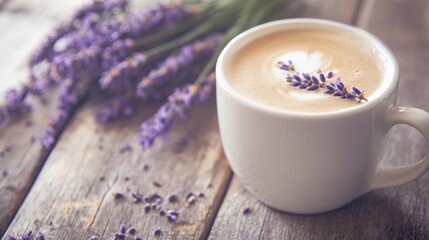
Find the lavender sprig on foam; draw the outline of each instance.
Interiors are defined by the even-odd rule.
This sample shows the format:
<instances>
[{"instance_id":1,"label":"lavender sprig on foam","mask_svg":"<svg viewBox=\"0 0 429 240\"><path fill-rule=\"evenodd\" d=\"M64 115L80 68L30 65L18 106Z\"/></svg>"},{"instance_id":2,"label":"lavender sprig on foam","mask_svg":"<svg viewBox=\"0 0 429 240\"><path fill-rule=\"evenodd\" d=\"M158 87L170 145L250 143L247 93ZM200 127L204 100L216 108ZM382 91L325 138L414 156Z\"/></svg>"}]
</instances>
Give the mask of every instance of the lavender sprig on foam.
<instances>
[{"instance_id":1,"label":"lavender sprig on foam","mask_svg":"<svg viewBox=\"0 0 429 240\"><path fill-rule=\"evenodd\" d=\"M352 91L350 92L341 80L340 76L336 78L335 82L326 82L334 76L332 70L325 74L320 70L318 70L316 75L312 75L308 73L301 73L297 72L293 74L287 74L286 80L291 86L310 91L316 90L320 88L324 88L327 90L323 93L332 95L336 97L340 97L344 99L356 99L359 103L363 100L368 101L364 96L364 92L355 87L352 87ZM289 64L285 64L282 62L278 62L280 69L287 71L294 70L293 66L292 61L288 61Z\"/></svg>"}]
</instances>

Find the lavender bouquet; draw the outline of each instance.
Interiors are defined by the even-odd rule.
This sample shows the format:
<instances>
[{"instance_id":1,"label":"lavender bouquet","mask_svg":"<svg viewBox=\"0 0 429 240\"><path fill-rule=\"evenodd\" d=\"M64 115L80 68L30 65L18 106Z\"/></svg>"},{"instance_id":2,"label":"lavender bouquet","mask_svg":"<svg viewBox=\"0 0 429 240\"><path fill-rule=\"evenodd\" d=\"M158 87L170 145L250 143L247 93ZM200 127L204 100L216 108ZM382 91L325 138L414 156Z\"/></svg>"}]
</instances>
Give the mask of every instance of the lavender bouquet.
<instances>
[{"instance_id":1,"label":"lavender bouquet","mask_svg":"<svg viewBox=\"0 0 429 240\"><path fill-rule=\"evenodd\" d=\"M137 140L143 148L150 148L159 136L167 134L172 127L176 116L184 117L186 110L195 104L207 100L213 92L216 78L213 71L217 57L227 42L242 31L268 20L275 18L283 7L285 1L279 0L260 1L252 0L243 2L238 0L220 1L174 1L157 3L144 9L128 9L128 0L96 0L78 10L69 21L57 27L45 40L34 53L28 64L30 71L29 81L19 89L12 89L6 92L4 105L0 105L0 122L17 113L29 109L26 99L28 95L43 96L47 88L55 88L59 93L55 110L49 118L43 133L35 138L47 149L51 149L60 131L76 109L83 98L87 96L90 88L97 88L108 99L105 105L96 111L95 117L99 124L130 116L145 102L153 99L166 101L153 117L143 122L137 132Z\"/></svg>"}]
</instances>

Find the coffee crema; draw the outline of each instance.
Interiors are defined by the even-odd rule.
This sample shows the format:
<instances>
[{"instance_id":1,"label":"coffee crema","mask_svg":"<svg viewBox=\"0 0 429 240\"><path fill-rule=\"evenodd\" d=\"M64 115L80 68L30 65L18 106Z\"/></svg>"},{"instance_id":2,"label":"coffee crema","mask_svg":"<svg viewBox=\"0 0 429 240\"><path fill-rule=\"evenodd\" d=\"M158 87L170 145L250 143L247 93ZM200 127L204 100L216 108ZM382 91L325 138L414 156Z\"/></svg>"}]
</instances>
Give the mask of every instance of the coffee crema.
<instances>
[{"instance_id":1,"label":"coffee crema","mask_svg":"<svg viewBox=\"0 0 429 240\"><path fill-rule=\"evenodd\" d=\"M227 65L226 73L233 88L247 98L273 107L295 112L327 112L351 107L362 104L353 99L344 99L323 93L326 89L322 88L312 91L293 87L285 80L286 74L301 73L305 72L317 76L316 72L320 69L324 72L333 71L334 77L327 82L334 82L336 77L341 77L341 80L350 91L353 86L364 91L366 97L371 101L371 96L381 85L384 76L381 61L376 55L374 46L353 33L339 30L314 28L299 28L286 30L266 35L247 44L238 50L232 57ZM286 71L279 68L278 61L287 62L293 61L294 71Z\"/></svg>"}]
</instances>

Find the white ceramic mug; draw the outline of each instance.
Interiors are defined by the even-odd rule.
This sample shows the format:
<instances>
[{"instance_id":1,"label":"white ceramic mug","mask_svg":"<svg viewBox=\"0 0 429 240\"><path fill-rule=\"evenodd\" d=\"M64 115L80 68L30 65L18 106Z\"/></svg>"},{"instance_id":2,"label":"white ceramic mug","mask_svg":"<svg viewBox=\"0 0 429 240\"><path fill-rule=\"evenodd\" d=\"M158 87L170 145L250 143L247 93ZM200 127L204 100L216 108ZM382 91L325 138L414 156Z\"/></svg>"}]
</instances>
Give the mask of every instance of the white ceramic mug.
<instances>
[{"instance_id":1,"label":"white ceramic mug","mask_svg":"<svg viewBox=\"0 0 429 240\"><path fill-rule=\"evenodd\" d=\"M420 131L428 143L429 137L429 114L421 109L396 106L398 79L398 67L395 57L383 43L370 33L358 28L330 21L314 19L290 19L267 23L248 30L234 38L224 49L218 60L216 69L217 79L217 103L219 123L223 147L231 167L247 190L266 205L288 212L305 214L325 212L342 206L369 191L380 188L396 186L407 183L421 176L429 167L429 156L416 163L401 167L388 167L380 164L384 151L390 128L396 124L407 124ZM323 113L297 113L271 107L246 98L231 87L225 71L233 54L241 47L261 36L285 29L307 27L332 28L354 33L358 37L373 44L385 60L387 77L378 93L374 94L370 100L356 107Z\"/></svg>"}]
</instances>

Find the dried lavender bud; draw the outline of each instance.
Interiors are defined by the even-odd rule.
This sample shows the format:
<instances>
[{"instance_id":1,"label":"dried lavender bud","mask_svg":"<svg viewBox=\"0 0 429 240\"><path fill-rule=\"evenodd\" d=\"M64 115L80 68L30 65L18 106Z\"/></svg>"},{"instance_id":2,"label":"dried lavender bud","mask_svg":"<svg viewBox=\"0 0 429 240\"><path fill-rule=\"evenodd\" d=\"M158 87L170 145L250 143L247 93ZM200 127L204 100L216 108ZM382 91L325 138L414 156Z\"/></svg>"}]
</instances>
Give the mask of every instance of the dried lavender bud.
<instances>
[{"instance_id":1,"label":"dried lavender bud","mask_svg":"<svg viewBox=\"0 0 429 240\"><path fill-rule=\"evenodd\" d=\"M141 124L139 131L137 135L137 139L142 147L148 149L152 146L156 137L166 134L170 130L173 125L173 118L177 115L184 117L184 111L196 102L197 100L204 101L209 97L214 87L215 79L214 73L211 73L200 85L192 84L188 84L180 88L175 90L173 94L169 96L167 103L160 107L157 113L152 118L145 121Z\"/></svg>"},{"instance_id":2,"label":"dried lavender bud","mask_svg":"<svg viewBox=\"0 0 429 240\"><path fill-rule=\"evenodd\" d=\"M124 199L125 197L125 195L119 192L115 192L114 194L113 192L113 195L115 199L115 200Z\"/></svg>"},{"instance_id":3,"label":"dried lavender bud","mask_svg":"<svg viewBox=\"0 0 429 240\"><path fill-rule=\"evenodd\" d=\"M187 202L192 205L193 204L196 202L196 198L195 195L192 195L187 198Z\"/></svg>"},{"instance_id":4,"label":"dried lavender bud","mask_svg":"<svg viewBox=\"0 0 429 240\"><path fill-rule=\"evenodd\" d=\"M159 188L162 187L162 184L158 183L160 182L154 181L153 180L153 184L154 186Z\"/></svg>"},{"instance_id":5,"label":"dried lavender bud","mask_svg":"<svg viewBox=\"0 0 429 240\"><path fill-rule=\"evenodd\" d=\"M151 207L151 205L147 203L145 203L143 207L146 214L147 213L150 211Z\"/></svg>"},{"instance_id":6,"label":"dried lavender bud","mask_svg":"<svg viewBox=\"0 0 429 240\"><path fill-rule=\"evenodd\" d=\"M362 92L358 89L356 87L352 87L352 92L356 95L360 95Z\"/></svg>"},{"instance_id":7,"label":"dried lavender bud","mask_svg":"<svg viewBox=\"0 0 429 240\"><path fill-rule=\"evenodd\" d=\"M168 220L172 222L175 222L177 219L178 218L174 215L167 215Z\"/></svg>"},{"instance_id":8,"label":"dried lavender bud","mask_svg":"<svg viewBox=\"0 0 429 240\"><path fill-rule=\"evenodd\" d=\"M251 208L247 207L245 207L242 212L244 215L245 213L245 215L250 213L251 212Z\"/></svg>"},{"instance_id":9,"label":"dried lavender bud","mask_svg":"<svg viewBox=\"0 0 429 240\"><path fill-rule=\"evenodd\" d=\"M121 153L121 154L127 151L132 151L132 147L128 144L125 144L120 148L119 153Z\"/></svg>"},{"instance_id":10,"label":"dried lavender bud","mask_svg":"<svg viewBox=\"0 0 429 240\"><path fill-rule=\"evenodd\" d=\"M134 240L143 240L143 238L138 236L136 236L135 235Z\"/></svg>"},{"instance_id":11,"label":"dried lavender bud","mask_svg":"<svg viewBox=\"0 0 429 240\"><path fill-rule=\"evenodd\" d=\"M333 72L331 71L330 70L327 74L327 78L330 79L333 77Z\"/></svg>"},{"instance_id":12,"label":"dried lavender bud","mask_svg":"<svg viewBox=\"0 0 429 240\"><path fill-rule=\"evenodd\" d=\"M136 234L137 231L135 227L131 227L127 229L127 234L133 235Z\"/></svg>"},{"instance_id":13,"label":"dried lavender bud","mask_svg":"<svg viewBox=\"0 0 429 240\"><path fill-rule=\"evenodd\" d=\"M166 214L166 211L162 209L162 210L159 211L159 213L162 217L163 216Z\"/></svg>"},{"instance_id":14,"label":"dried lavender bud","mask_svg":"<svg viewBox=\"0 0 429 240\"><path fill-rule=\"evenodd\" d=\"M45 240L46 239L44 233L43 234L40 230L36 235L35 238L37 240Z\"/></svg>"},{"instance_id":15,"label":"dried lavender bud","mask_svg":"<svg viewBox=\"0 0 429 240\"><path fill-rule=\"evenodd\" d=\"M2 171L2 175L3 177L7 177L8 175L9 174L7 169L3 169Z\"/></svg>"},{"instance_id":16,"label":"dried lavender bud","mask_svg":"<svg viewBox=\"0 0 429 240\"><path fill-rule=\"evenodd\" d=\"M168 197L168 201L171 203L174 203L178 201L178 199L177 195L173 195L175 194L171 195Z\"/></svg>"},{"instance_id":17,"label":"dried lavender bud","mask_svg":"<svg viewBox=\"0 0 429 240\"><path fill-rule=\"evenodd\" d=\"M158 229L155 229L153 233L154 233L155 236L158 236L162 234L162 232L160 228L156 228Z\"/></svg>"},{"instance_id":18,"label":"dried lavender bud","mask_svg":"<svg viewBox=\"0 0 429 240\"><path fill-rule=\"evenodd\" d=\"M96 236L92 236L87 240L98 240L98 237Z\"/></svg>"},{"instance_id":19,"label":"dried lavender bud","mask_svg":"<svg viewBox=\"0 0 429 240\"><path fill-rule=\"evenodd\" d=\"M116 233L115 235L115 239L117 239L124 240L126 237L127 236L123 233Z\"/></svg>"},{"instance_id":20,"label":"dried lavender bud","mask_svg":"<svg viewBox=\"0 0 429 240\"><path fill-rule=\"evenodd\" d=\"M121 223L119 227L119 233L125 233L127 229L126 225L122 223Z\"/></svg>"},{"instance_id":21,"label":"dried lavender bud","mask_svg":"<svg viewBox=\"0 0 429 240\"><path fill-rule=\"evenodd\" d=\"M7 240L17 240L19 239L13 236L9 235L8 237L7 235Z\"/></svg>"},{"instance_id":22,"label":"dried lavender bud","mask_svg":"<svg viewBox=\"0 0 429 240\"><path fill-rule=\"evenodd\" d=\"M189 72L193 66L199 62L204 60L211 56L222 39L220 34L214 33L203 39L195 41L182 47L177 51L160 63L158 67L153 70L139 82L136 92L136 96L146 99L150 97L157 88L173 81L180 72Z\"/></svg>"},{"instance_id":23,"label":"dried lavender bud","mask_svg":"<svg viewBox=\"0 0 429 240\"><path fill-rule=\"evenodd\" d=\"M143 170L146 171L148 171L150 168L150 166L146 164L143 166Z\"/></svg>"},{"instance_id":24,"label":"dried lavender bud","mask_svg":"<svg viewBox=\"0 0 429 240\"><path fill-rule=\"evenodd\" d=\"M22 234L20 237L21 240L30 240L30 236L27 234Z\"/></svg>"},{"instance_id":25,"label":"dried lavender bud","mask_svg":"<svg viewBox=\"0 0 429 240\"><path fill-rule=\"evenodd\" d=\"M167 213L167 215L172 215L178 217L179 216L179 212L176 210L168 210Z\"/></svg>"},{"instance_id":26,"label":"dried lavender bud","mask_svg":"<svg viewBox=\"0 0 429 240\"><path fill-rule=\"evenodd\" d=\"M205 196L206 195L202 192L201 192L197 195L201 198L204 198Z\"/></svg>"},{"instance_id":27,"label":"dried lavender bud","mask_svg":"<svg viewBox=\"0 0 429 240\"><path fill-rule=\"evenodd\" d=\"M134 200L135 203L143 202L144 198L143 195L136 192L132 192L131 195Z\"/></svg>"}]
</instances>

